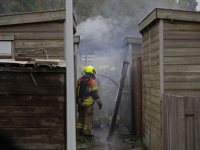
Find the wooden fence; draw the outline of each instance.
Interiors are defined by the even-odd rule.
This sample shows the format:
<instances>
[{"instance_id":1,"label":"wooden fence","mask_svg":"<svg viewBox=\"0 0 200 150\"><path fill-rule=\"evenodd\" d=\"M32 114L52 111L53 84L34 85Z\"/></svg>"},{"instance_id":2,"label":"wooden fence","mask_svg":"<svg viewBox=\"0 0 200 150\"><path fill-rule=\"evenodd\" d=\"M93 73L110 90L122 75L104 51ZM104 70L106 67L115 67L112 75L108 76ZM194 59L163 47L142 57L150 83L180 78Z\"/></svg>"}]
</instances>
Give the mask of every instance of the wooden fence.
<instances>
[{"instance_id":1,"label":"wooden fence","mask_svg":"<svg viewBox=\"0 0 200 150\"><path fill-rule=\"evenodd\" d=\"M162 150L200 150L200 97L187 97L173 96L165 93L164 95L163 93L162 112Z\"/></svg>"}]
</instances>

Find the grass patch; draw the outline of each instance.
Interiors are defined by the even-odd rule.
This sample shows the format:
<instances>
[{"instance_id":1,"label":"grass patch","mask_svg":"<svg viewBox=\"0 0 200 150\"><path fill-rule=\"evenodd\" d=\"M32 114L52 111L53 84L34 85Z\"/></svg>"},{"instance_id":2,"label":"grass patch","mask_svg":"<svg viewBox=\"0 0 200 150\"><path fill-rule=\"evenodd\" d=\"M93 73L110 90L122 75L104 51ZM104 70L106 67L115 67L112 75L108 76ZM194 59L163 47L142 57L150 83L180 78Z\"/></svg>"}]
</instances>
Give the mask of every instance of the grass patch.
<instances>
[{"instance_id":1,"label":"grass patch","mask_svg":"<svg viewBox=\"0 0 200 150\"><path fill-rule=\"evenodd\" d=\"M77 134L76 137L76 141L77 145L83 145L83 144L87 145L91 145L91 138L87 138L81 135Z\"/></svg>"},{"instance_id":2,"label":"grass patch","mask_svg":"<svg viewBox=\"0 0 200 150\"><path fill-rule=\"evenodd\" d=\"M136 137L132 140L134 141L136 146L141 148L141 150L145 150L145 148L140 138Z\"/></svg>"}]
</instances>

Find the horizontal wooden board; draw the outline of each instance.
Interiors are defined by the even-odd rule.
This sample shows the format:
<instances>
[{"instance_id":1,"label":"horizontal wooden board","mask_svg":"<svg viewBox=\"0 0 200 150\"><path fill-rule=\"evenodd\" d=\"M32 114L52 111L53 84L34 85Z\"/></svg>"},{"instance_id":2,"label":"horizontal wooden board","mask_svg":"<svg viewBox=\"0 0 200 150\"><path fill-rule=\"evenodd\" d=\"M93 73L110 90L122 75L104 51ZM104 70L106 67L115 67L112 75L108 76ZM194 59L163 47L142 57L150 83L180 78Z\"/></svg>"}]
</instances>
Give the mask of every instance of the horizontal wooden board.
<instances>
[{"instance_id":1,"label":"horizontal wooden board","mask_svg":"<svg viewBox=\"0 0 200 150\"><path fill-rule=\"evenodd\" d=\"M0 97L0 102L1 106L10 106L14 105L15 106L64 106L65 100L64 94L63 96L53 95L9 95L1 94Z\"/></svg>"},{"instance_id":2,"label":"horizontal wooden board","mask_svg":"<svg viewBox=\"0 0 200 150\"><path fill-rule=\"evenodd\" d=\"M149 47L142 48L143 55L147 53L149 53L149 51L150 47L148 46Z\"/></svg>"},{"instance_id":3,"label":"horizontal wooden board","mask_svg":"<svg viewBox=\"0 0 200 150\"><path fill-rule=\"evenodd\" d=\"M159 113L153 110L151 110L151 117L152 117L157 120L160 121L161 121L161 113Z\"/></svg>"},{"instance_id":4,"label":"horizontal wooden board","mask_svg":"<svg viewBox=\"0 0 200 150\"><path fill-rule=\"evenodd\" d=\"M173 82L179 81L184 82L188 82L192 81L192 82L196 81L200 81L200 72L192 72L194 73L188 72L166 72L164 75L164 81L173 81L171 82L175 81Z\"/></svg>"},{"instance_id":5,"label":"horizontal wooden board","mask_svg":"<svg viewBox=\"0 0 200 150\"><path fill-rule=\"evenodd\" d=\"M164 64L177 64L190 65L194 65L192 64L196 65L199 65L200 63L200 57L198 56L196 57L164 57Z\"/></svg>"},{"instance_id":6,"label":"horizontal wooden board","mask_svg":"<svg viewBox=\"0 0 200 150\"><path fill-rule=\"evenodd\" d=\"M150 67L146 66L148 67L143 67L143 73L146 74L150 73Z\"/></svg>"},{"instance_id":7,"label":"horizontal wooden board","mask_svg":"<svg viewBox=\"0 0 200 150\"><path fill-rule=\"evenodd\" d=\"M151 58L154 58L159 57L159 49L152 51L151 52Z\"/></svg>"},{"instance_id":8,"label":"horizontal wooden board","mask_svg":"<svg viewBox=\"0 0 200 150\"><path fill-rule=\"evenodd\" d=\"M156 148L156 150L159 149L157 148L159 144L161 150L161 138L156 135L152 130L151 133L151 140L152 138L155 143L155 145L154 145Z\"/></svg>"},{"instance_id":9,"label":"horizontal wooden board","mask_svg":"<svg viewBox=\"0 0 200 150\"><path fill-rule=\"evenodd\" d=\"M196 56L200 56L200 49L198 48L192 48L184 47L182 48L164 48L163 53L164 56L177 57L187 57Z\"/></svg>"},{"instance_id":10,"label":"horizontal wooden board","mask_svg":"<svg viewBox=\"0 0 200 150\"><path fill-rule=\"evenodd\" d=\"M151 90L151 102L156 104L160 106L161 104L161 100L159 96L158 97L157 95L161 94L157 92L161 91L159 90L153 89L155 90ZM154 93L153 94L153 92L154 92ZM156 96L155 96L155 95L156 95Z\"/></svg>"},{"instance_id":11,"label":"horizontal wooden board","mask_svg":"<svg viewBox=\"0 0 200 150\"><path fill-rule=\"evenodd\" d=\"M160 81L151 81L151 88L154 88L159 89L160 87Z\"/></svg>"},{"instance_id":12,"label":"horizontal wooden board","mask_svg":"<svg viewBox=\"0 0 200 150\"><path fill-rule=\"evenodd\" d=\"M51 22L42 22L38 23L24 24L17 25L11 26L1 26L0 28L0 32L4 33L15 32L64 32L64 23L59 22L55 21Z\"/></svg>"},{"instance_id":13,"label":"horizontal wooden board","mask_svg":"<svg viewBox=\"0 0 200 150\"><path fill-rule=\"evenodd\" d=\"M200 70L200 65L166 65L165 63L164 68L164 72L191 72L191 74L197 72L199 72Z\"/></svg>"},{"instance_id":14,"label":"horizontal wooden board","mask_svg":"<svg viewBox=\"0 0 200 150\"><path fill-rule=\"evenodd\" d=\"M151 75L151 80L154 81L160 81L160 72L159 74L160 70L158 73L152 74ZM157 67L158 67L158 66L157 65Z\"/></svg>"},{"instance_id":15,"label":"horizontal wooden board","mask_svg":"<svg viewBox=\"0 0 200 150\"><path fill-rule=\"evenodd\" d=\"M191 23L192 22L182 21L177 21L177 20L173 22L170 22L170 20L164 20L163 23L163 30L166 31L164 30L175 31L200 31L200 23L193 22Z\"/></svg>"},{"instance_id":16,"label":"horizontal wooden board","mask_svg":"<svg viewBox=\"0 0 200 150\"><path fill-rule=\"evenodd\" d=\"M171 89L173 90L166 90L166 89L163 91L172 95L184 96L188 96L193 97L191 96L196 97L200 97L200 90L188 90L190 89L182 90L177 90Z\"/></svg>"},{"instance_id":17,"label":"horizontal wooden board","mask_svg":"<svg viewBox=\"0 0 200 150\"><path fill-rule=\"evenodd\" d=\"M47 106L0 106L0 116L14 116L12 117L17 116L41 116L39 117L46 116L52 117L55 116L63 116L64 114L64 109L63 107Z\"/></svg>"},{"instance_id":18,"label":"horizontal wooden board","mask_svg":"<svg viewBox=\"0 0 200 150\"><path fill-rule=\"evenodd\" d=\"M154 43L158 41L159 41L159 33L154 34L150 39L152 45Z\"/></svg>"},{"instance_id":19,"label":"horizontal wooden board","mask_svg":"<svg viewBox=\"0 0 200 150\"><path fill-rule=\"evenodd\" d=\"M151 130L157 137L162 138L162 131L156 127L152 125L151 128Z\"/></svg>"},{"instance_id":20,"label":"horizontal wooden board","mask_svg":"<svg viewBox=\"0 0 200 150\"><path fill-rule=\"evenodd\" d=\"M158 22L151 27L150 28L150 35L151 37L158 33L159 33L159 22Z\"/></svg>"},{"instance_id":21,"label":"horizontal wooden board","mask_svg":"<svg viewBox=\"0 0 200 150\"><path fill-rule=\"evenodd\" d=\"M188 40L192 40L190 39L199 40L200 38L200 31L164 31L163 34L164 41L165 39L168 40L173 40L171 39L178 40L183 40L181 39Z\"/></svg>"},{"instance_id":22,"label":"horizontal wooden board","mask_svg":"<svg viewBox=\"0 0 200 150\"><path fill-rule=\"evenodd\" d=\"M4 72L0 72L0 86L4 85L8 85L12 84L13 85L24 85L22 84L29 85L34 85L33 79L32 78L30 74L31 73L18 73ZM64 85L65 83L65 74L59 73L32 73L33 76L38 86L39 85L58 85Z\"/></svg>"},{"instance_id":23,"label":"horizontal wooden board","mask_svg":"<svg viewBox=\"0 0 200 150\"><path fill-rule=\"evenodd\" d=\"M164 89L168 90L169 89L173 89L177 90L181 89L186 90L186 89L190 90L194 89L195 90L200 90L200 82L164 82Z\"/></svg>"},{"instance_id":24,"label":"horizontal wooden board","mask_svg":"<svg viewBox=\"0 0 200 150\"><path fill-rule=\"evenodd\" d=\"M0 128L1 132L1 134L8 135L10 137L16 138L19 139L21 138L26 139L50 139L55 138L60 139L64 139L64 126L60 128L16 128L18 129L14 128Z\"/></svg>"},{"instance_id":25,"label":"horizontal wooden board","mask_svg":"<svg viewBox=\"0 0 200 150\"><path fill-rule=\"evenodd\" d=\"M151 45L151 52L155 50L158 50L160 45L158 44L160 44L158 40L157 42L156 42L152 44Z\"/></svg>"},{"instance_id":26,"label":"horizontal wooden board","mask_svg":"<svg viewBox=\"0 0 200 150\"><path fill-rule=\"evenodd\" d=\"M161 106L156 104L152 102L151 103L151 109L157 112L157 113L161 113Z\"/></svg>"},{"instance_id":27,"label":"horizontal wooden board","mask_svg":"<svg viewBox=\"0 0 200 150\"><path fill-rule=\"evenodd\" d=\"M200 47L200 40L195 40L192 39L188 40L164 40L163 45L164 48L196 48Z\"/></svg>"},{"instance_id":28,"label":"horizontal wooden board","mask_svg":"<svg viewBox=\"0 0 200 150\"><path fill-rule=\"evenodd\" d=\"M40 149L41 150L54 150L57 149L55 150L59 149L57 150L61 149L63 150L65 146L65 139L45 139L41 138L43 139L20 139L18 140L19 146L23 146L21 147L28 150Z\"/></svg>"},{"instance_id":29,"label":"horizontal wooden board","mask_svg":"<svg viewBox=\"0 0 200 150\"><path fill-rule=\"evenodd\" d=\"M161 130L161 121L158 121L152 117L151 118L151 123L160 130Z\"/></svg>"},{"instance_id":30,"label":"horizontal wooden board","mask_svg":"<svg viewBox=\"0 0 200 150\"><path fill-rule=\"evenodd\" d=\"M42 32L14 32L10 33L10 32L8 33L0 32L0 36L3 35L7 35L14 36L14 39L17 40L40 40L49 39L49 40L53 39L60 40L58 39L64 40L64 32L44 32L40 31Z\"/></svg>"},{"instance_id":31,"label":"horizontal wooden board","mask_svg":"<svg viewBox=\"0 0 200 150\"><path fill-rule=\"evenodd\" d=\"M64 85L41 85L35 86L34 84L32 85L0 85L0 94L9 94L7 95L12 94L39 94L48 95L46 94L51 95L63 95L65 93L65 89Z\"/></svg>"},{"instance_id":32,"label":"horizontal wooden board","mask_svg":"<svg viewBox=\"0 0 200 150\"><path fill-rule=\"evenodd\" d=\"M150 59L146 60L143 60L143 64L142 62L143 66L142 65L143 68L149 66L150 68ZM148 73L148 72L147 71L147 73Z\"/></svg>"},{"instance_id":33,"label":"horizontal wooden board","mask_svg":"<svg viewBox=\"0 0 200 150\"><path fill-rule=\"evenodd\" d=\"M12 117L2 116L4 117L0 117L0 127L3 128L35 128L63 128L64 126L64 118L62 117Z\"/></svg>"},{"instance_id":34,"label":"horizontal wooden board","mask_svg":"<svg viewBox=\"0 0 200 150\"><path fill-rule=\"evenodd\" d=\"M158 74L160 71L160 65L152 65L151 68L151 75L154 74Z\"/></svg>"},{"instance_id":35,"label":"horizontal wooden board","mask_svg":"<svg viewBox=\"0 0 200 150\"><path fill-rule=\"evenodd\" d=\"M151 99L151 95L148 93L144 93L142 94L143 98L144 99L150 101Z\"/></svg>"},{"instance_id":36,"label":"horizontal wooden board","mask_svg":"<svg viewBox=\"0 0 200 150\"><path fill-rule=\"evenodd\" d=\"M64 40L15 40L15 48L31 48L35 49L39 48L43 47L41 48L52 47L64 47Z\"/></svg>"}]
</instances>

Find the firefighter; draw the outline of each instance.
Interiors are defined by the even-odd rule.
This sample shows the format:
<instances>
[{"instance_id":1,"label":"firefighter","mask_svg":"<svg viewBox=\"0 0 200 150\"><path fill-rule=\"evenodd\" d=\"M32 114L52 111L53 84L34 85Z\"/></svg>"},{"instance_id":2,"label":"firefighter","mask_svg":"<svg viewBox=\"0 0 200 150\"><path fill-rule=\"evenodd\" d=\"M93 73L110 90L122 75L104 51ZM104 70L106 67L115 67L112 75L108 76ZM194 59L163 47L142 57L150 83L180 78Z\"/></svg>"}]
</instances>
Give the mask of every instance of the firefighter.
<instances>
[{"instance_id":1,"label":"firefighter","mask_svg":"<svg viewBox=\"0 0 200 150\"><path fill-rule=\"evenodd\" d=\"M108 117L111 124L112 118L112 116L115 104L115 100L117 92L117 88L119 88L111 81L109 81L109 87L107 92L109 97L108 104ZM117 68L115 67L111 67L110 70L109 76L116 81L117 81L118 74L117 73ZM120 119L119 115L117 115L116 127L119 127Z\"/></svg>"},{"instance_id":2,"label":"firefighter","mask_svg":"<svg viewBox=\"0 0 200 150\"><path fill-rule=\"evenodd\" d=\"M95 76L96 72L94 67L92 66L87 66L85 70L85 74L83 77L79 78L76 84L78 109L79 115L78 120L76 126L76 132L79 134L87 135L91 135L91 127L93 111L93 105L96 100L100 110L102 107L102 105L101 100L99 94L97 83L95 80Z\"/></svg>"}]
</instances>

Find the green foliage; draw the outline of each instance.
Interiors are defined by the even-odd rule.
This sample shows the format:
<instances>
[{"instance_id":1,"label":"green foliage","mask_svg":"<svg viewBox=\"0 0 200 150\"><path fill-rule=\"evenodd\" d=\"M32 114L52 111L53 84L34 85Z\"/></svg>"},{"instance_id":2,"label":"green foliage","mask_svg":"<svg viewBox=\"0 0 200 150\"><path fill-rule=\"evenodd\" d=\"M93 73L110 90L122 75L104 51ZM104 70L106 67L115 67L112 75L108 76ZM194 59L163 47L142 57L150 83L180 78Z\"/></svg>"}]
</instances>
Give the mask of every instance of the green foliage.
<instances>
[{"instance_id":1,"label":"green foliage","mask_svg":"<svg viewBox=\"0 0 200 150\"><path fill-rule=\"evenodd\" d=\"M77 145L81 145L84 144L88 145L91 144L91 139L87 138L84 137L84 136L77 134L76 137L76 141Z\"/></svg>"},{"instance_id":2,"label":"green foliage","mask_svg":"<svg viewBox=\"0 0 200 150\"><path fill-rule=\"evenodd\" d=\"M134 141L136 146L139 147L140 147L141 150L145 150L145 148L140 138L139 139L138 137L134 138L133 142Z\"/></svg>"}]
</instances>

